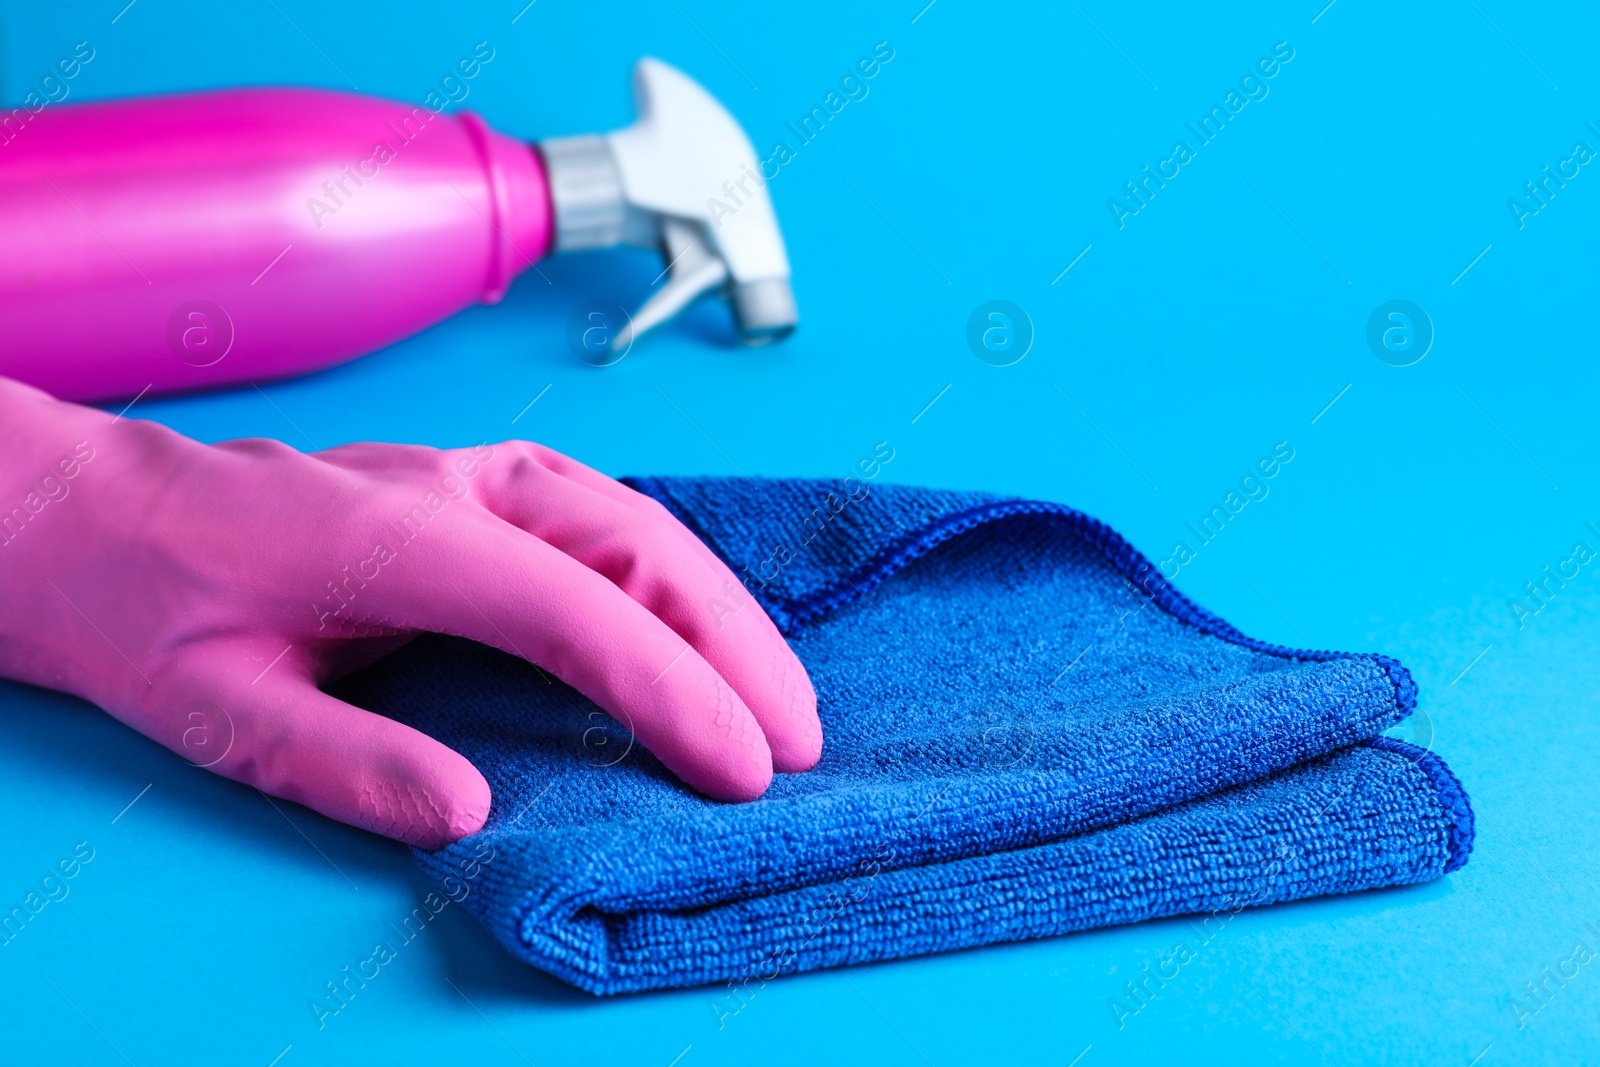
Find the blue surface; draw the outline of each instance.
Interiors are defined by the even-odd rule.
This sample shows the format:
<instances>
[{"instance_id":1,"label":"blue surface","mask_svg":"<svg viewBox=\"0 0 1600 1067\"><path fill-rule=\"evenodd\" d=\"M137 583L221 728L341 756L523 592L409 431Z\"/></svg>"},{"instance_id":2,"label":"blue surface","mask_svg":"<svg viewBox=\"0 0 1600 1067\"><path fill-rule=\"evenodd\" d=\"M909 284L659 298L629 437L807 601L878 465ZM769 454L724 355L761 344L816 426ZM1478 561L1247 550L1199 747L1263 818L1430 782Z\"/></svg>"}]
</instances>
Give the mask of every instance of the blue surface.
<instances>
[{"instance_id":1,"label":"blue surface","mask_svg":"<svg viewBox=\"0 0 1600 1067\"><path fill-rule=\"evenodd\" d=\"M1297 448L1295 462L1180 570L1180 588L1249 633L1289 645L1378 650L1404 660L1421 686L1415 723L1469 786L1480 821L1472 863L1457 875L1423 886L1246 911L1122 1030L1108 1001L1185 935L1179 920L790 979L768 986L729 1018L715 989L595 1002L527 969L453 906L320 1032L307 1002L418 904L429 888L404 849L206 775L78 701L5 685L0 795L11 824L0 887L15 903L81 840L96 850L70 888L0 953L12 1055L69 1062L346 1063L388 1058L591 1063L599 1040L615 1062L645 1064L1074 1062L1360 1063L1377 1059L1445 1065L1582 1062L1600 1043L1600 966L1590 962L1519 1025L1512 1002L1600 928L1598 725L1600 577L1587 567L1522 624L1509 604L1580 540L1600 548L1592 357L1600 178L1587 166L1521 227L1506 203L1600 124L1599 21L1591 9L1505 3L1237 5L1211 10L1083 2L1057 7L856 3L781 10L684 0L616 10L558 0L485 6L171 3L41 5L4 5L4 98L13 102L79 39L96 45L73 99L262 82L344 87L418 100L477 39L500 50L466 101L502 130L531 137L604 129L630 120L626 74L639 53L655 53L704 80L765 145L881 39L896 47L893 63L773 182L805 323L784 346L752 352L723 347L727 319L711 306L604 371L583 365L562 341L569 310L593 297L636 303L660 267L649 255L611 252L551 262L495 308L477 309L382 354L300 382L134 408L204 440L266 434L306 448L368 438L459 445L516 434L537 439L612 473L833 475L892 441L883 479L1063 501L1108 521L1159 562L1279 439ZM1106 204L1283 39L1297 51L1255 101L1119 231ZM1024 307L1036 333L1025 359L997 368L967 347L968 316L996 298ZM1436 333L1425 359L1397 368L1367 347L1368 317L1392 299L1424 307Z\"/></svg>"},{"instance_id":2,"label":"blue surface","mask_svg":"<svg viewBox=\"0 0 1600 1067\"><path fill-rule=\"evenodd\" d=\"M520 959L597 994L736 983L742 996L791 974L1174 916L1219 917L1249 906L1432 880L1467 863L1473 816L1464 790L1436 753L1380 734L1415 710L1416 688L1404 666L1382 656L1281 649L1247 637L1189 602L1104 523L1058 505L858 480L708 478L639 478L633 484L682 517L736 571L783 544L788 564L749 588L784 630L814 685L827 745L810 773L779 775L756 803L720 804L686 790L656 758L600 727L597 705L512 655L456 638L426 637L332 688L339 698L395 717L458 750L484 772L495 800L482 832L417 858L438 884Z\"/></svg>"}]
</instances>

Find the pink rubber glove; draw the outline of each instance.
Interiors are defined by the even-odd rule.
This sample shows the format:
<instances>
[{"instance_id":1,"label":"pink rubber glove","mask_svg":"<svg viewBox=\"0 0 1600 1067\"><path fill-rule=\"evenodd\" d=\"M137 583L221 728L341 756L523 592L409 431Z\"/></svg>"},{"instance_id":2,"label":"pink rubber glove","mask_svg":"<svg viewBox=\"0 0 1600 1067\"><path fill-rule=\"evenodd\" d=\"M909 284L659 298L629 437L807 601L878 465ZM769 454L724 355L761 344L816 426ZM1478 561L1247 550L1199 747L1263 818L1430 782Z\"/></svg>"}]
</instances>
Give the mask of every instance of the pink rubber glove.
<instances>
[{"instance_id":1,"label":"pink rubber glove","mask_svg":"<svg viewBox=\"0 0 1600 1067\"><path fill-rule=\"evenodd\" d=\"M574 461L525 441L454 450L387 444L355 444L308 456L272 440L248 439L207 447L156 425L62 402L0 378L0 674L83 697L197 764L350 823L423 847L437 847L481 828L490 808L488 783L464 757L417 731L322 694L317 685L374 660L423 630L464 636L526 658L571 684L621 721L686 783L719 800L749 800L765 792L773 772L809 770L820 757L822 739L812 684L774 626L729 570L659 504Z\"/></svg>"}]
</instances>

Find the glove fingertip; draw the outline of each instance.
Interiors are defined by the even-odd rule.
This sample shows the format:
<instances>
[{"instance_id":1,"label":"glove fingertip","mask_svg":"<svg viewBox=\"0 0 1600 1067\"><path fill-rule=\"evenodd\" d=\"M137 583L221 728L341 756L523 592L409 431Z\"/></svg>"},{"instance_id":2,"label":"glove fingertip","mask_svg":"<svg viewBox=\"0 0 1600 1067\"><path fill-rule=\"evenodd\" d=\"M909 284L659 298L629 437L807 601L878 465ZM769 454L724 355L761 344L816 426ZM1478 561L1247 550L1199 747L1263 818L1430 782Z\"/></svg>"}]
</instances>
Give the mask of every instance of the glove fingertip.
<instances>
[{"instance_id":1,"label":"glove fingertip","mask_svg":"<svg viewBox=\"0 0 1600 1067\"><path fill-rule=\"evenodd\" d=\"M490 788L484 776L468 762L469 775L461 775L461 780L456 783L453 802L448 805L445 823L445 831L449 844L480 831L486 823L491 810L492 796Z\"/></svg>"},{"instance_id":2,"label":"glove fingertip","mask_svg":"<svg viewBox=\"0 0 1600 1067\"><path fill-rule=\"evenodd\" d=\"M775 721L764 722L763 727L771 750L774 769L782 773L797 773L809 770L819 762L823 748L823 733L818 713L818 703L814 687L805 669L793 652L785 645L776 659L773 671L772 698L778 712Z\"/></svg>"},{"instance_id":3,"label":"glove fingertip","mask_svg":"<svg viewBox=\"0 0 1600 1067\"><path fill-rule=\"evenodd\" d=\"M773 776L773 766L770 760L743 759L736 762L731 761L716 769L711 775L704 777L697 787L707 795L719 801L741 803L759 799L770 786Z\"/></svg>"},{"instance_id":4,"label":"glove fingertip","mask_svg":"<svg viewBox=\"0 0 1600 1067\"><path fill-rule=\"evenodd\" d=\"M387 777L369 780L362 787L360 805L364 827L422 849L440 849L482 829L490 812L492 796L487 780L469 761L448 748L439 763L416 780L405 781Z\"/></svg>"}]
</instances>

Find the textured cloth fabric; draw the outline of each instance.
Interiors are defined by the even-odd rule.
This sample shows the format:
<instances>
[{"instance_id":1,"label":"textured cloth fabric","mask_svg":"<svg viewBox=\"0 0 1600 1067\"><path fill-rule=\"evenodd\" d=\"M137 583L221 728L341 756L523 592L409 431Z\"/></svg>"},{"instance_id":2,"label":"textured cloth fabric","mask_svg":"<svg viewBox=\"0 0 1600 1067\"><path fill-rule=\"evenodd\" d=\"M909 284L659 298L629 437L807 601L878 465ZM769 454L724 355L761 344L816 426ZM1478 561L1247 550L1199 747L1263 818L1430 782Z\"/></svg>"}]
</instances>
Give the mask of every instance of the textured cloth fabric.
<instances>
[{"instance_id":1,"label":"textured cloth fabric","mask_svg":"<svg viewBox=\"0 0 1600 1067\"><path fill-rule=\"evenodd\" d=\"M1182 913L1229 915L1250 905L1433 879L1467 862L1473 817L1462 787L1437 755L1380 735L1413 710L1417 690L1403 666L1385 656L1288 650L1251 639L1181 596L1147 560L1104 524L1063 506L971 493L805 480L642 478L630 483L667 506L727 561L785 633L814 681L827 740L821 764L808 774L778 775L762 800L732 806L690 793L619 725L574 691L512 656L454 638L426 637L341 684L340 696L412 724L463 752L493 787L493 813L481 834L418 859L443 884L493 848L464 904L518 957L581 988L602 994L730 981L1026 938ZM737 603L711 601L706 610L740 610Z\"/></svg>"}]
</instances>

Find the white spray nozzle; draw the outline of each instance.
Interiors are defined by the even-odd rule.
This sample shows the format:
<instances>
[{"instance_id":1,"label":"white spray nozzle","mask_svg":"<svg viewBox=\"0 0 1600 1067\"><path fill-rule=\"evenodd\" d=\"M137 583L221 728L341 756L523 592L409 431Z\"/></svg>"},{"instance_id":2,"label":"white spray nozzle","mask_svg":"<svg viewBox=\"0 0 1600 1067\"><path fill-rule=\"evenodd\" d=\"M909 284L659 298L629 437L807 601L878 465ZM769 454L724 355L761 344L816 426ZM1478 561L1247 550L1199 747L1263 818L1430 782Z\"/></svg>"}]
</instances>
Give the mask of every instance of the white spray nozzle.
<instances>
[{"instance_id":1,"label":"white spray nozzle","mask_svg":"<svg viewBox=\"0 0 1600 1067\"><path fill-rule=\"evenodd\" d=\"M643 332L667 320L702 293L723 285L746 344L760 344L791 333L798 320L784 245L754 150L738 123L707 91L679 70L648 57L635 67L633 86L638 118L634 125L609 134L552 139L540 143L550 182L557 252L629 244L660 248L667 263L667 280L635 314L630 332L617 337L614 347L623 350Z\"/></svg>"}]
</instances>

